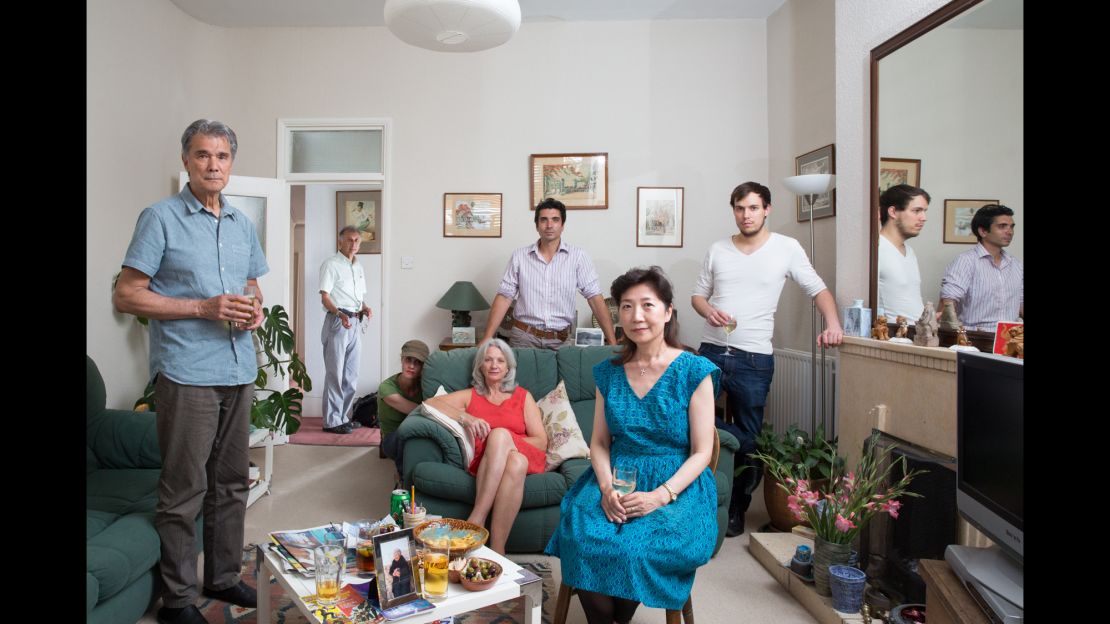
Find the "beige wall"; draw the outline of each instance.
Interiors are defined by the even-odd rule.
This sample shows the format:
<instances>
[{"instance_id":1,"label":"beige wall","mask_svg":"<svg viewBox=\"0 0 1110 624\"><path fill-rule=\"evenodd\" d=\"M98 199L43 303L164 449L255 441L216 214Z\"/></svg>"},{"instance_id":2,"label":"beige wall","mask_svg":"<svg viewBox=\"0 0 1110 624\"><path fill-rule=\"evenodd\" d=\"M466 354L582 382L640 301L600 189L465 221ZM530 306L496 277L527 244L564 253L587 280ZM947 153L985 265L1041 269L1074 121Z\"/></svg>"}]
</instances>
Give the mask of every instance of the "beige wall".
<instances>
[{"instance_id":1,"label":"beige wall","mask_svg":"<svg viewBox=\"0 0 1110 624\"><path fill-rule=\"evenodd\" d=\"M806 250L816 270L833 293L837 294L835 265L836 251L835 228L843 213L839 194L837 198L837 216L814 221L814 239L816 254L810 254L809 222L797 222L796 196L789 192L782 183L783 178L795 175L795 157L835 142L835 88L834 57L830 54L834 37L832 3L803 0L789 0L767 21L770 180L765 182L772 192L771 228L776 232L796 238ZM799 286L788 280L777 310L773 343L776 347L809 351L811 328L810 299ZM841 169L837 157L837 173Z\"/></svg>"},{"instance_id":2,"label":"beige wall","mask_svg":"<svg viewBox=\"0 0 1110 624\"><path fill-rule=\"evenodd\" d=\"M490 300L511 250L536 238L528 206L527 165L529 153L607 151L610 157L610 210L570 212L565 239L590 250L604 285L632 265L661 264L674 281L684 343L698 344L701 324L689 305L689 295L705 248L735 226L722 198L742 179L768 180L767 46L764 20L681 20L650 22L525 23L511 43L483 53L452 55L407 47L382 28L292 28L224 29L199 24L165 1L114 0L89 5L87 349L105 373L110 406L125 406L141 391L146 374L145 336L132 319L111 312L109 288L140 210L175 190L179 133L192 120L205 115L228 122L239 134L240 150L233 173L254 176L276 176L276 119L312 117L387 117L393 120L391 183L392 205L385 207L394 240L384 263L389 279L384 305L391 306L384 347L390 367L403 341L414 337L438 344L449 323L449 314L433 305L454 280L471 279ZM636 186L673 185L686 187L685 247L678 249L636 248L634 235ZM445 240L439 210L443 192L503 192L505 205L503 238L487 240ZM401 255L415 256L414 270L399 270ZM588 307L579 299L580 321L588 322ZM486 313L478 313L474 324L484 326Z\"/></svg>"}]
</instances>

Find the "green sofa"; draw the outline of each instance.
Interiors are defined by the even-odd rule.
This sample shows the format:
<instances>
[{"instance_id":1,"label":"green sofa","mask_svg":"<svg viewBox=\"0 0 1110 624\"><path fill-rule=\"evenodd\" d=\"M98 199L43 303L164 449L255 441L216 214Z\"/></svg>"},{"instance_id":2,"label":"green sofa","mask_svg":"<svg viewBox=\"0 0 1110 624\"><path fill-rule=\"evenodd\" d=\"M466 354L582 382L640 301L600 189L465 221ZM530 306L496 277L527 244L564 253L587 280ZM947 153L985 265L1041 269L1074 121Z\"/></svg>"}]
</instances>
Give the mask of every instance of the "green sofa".
<instances>
[{"instance_id":1,"label":"green sofa","mask_svg":"<svg viewBox=\"0 0 1110 624\"><path fill-rule=\"evenodd\" d=\"M405 487L415 486L418 500L430 514L465 519L470 513L476 493L476 480L465 471L458 442L446 429L428 418L415 413L404 420L398 431L403 449L404 470L402 475ZM588 443L592 431L595 396L592 367L615 353L613 346L569 347L556 352L544 349L513 349L517 359L517 383L530 391L538 402L563 380L575 415ZM555 471L527 476L521 511L506 542L507 551L521 553L542 551L559 522L561 501L570 486L590 466L587 459L572 459L565 462ZM423 392L430 397L441 385L449 392L469 387L475 348L432 352L425 364L422 375ZM714 554L723 542L733 478L733 455L740 448L737 440L726 431L718 430L721 443L721 451L716 474L718 493L718 537Z\"/></svg>"},{"instance_id":2,"label":"green sofa","mask_svg":"<svg viewBox=\"0 0 1110 624\"><path fill-rule=\"evenodd\" d=\"M106 409L106 392L103 379L94 361L86 355L87 365L86 495L87 499L86 535L87 541L86 566L86 624L114 624L139 621L155 598L160 582L157 566L160 556L160 540L153 523L161 461L154 413ZM198 550L200 540L202 519L198 514Z\"/></svg>"}]
</instances>

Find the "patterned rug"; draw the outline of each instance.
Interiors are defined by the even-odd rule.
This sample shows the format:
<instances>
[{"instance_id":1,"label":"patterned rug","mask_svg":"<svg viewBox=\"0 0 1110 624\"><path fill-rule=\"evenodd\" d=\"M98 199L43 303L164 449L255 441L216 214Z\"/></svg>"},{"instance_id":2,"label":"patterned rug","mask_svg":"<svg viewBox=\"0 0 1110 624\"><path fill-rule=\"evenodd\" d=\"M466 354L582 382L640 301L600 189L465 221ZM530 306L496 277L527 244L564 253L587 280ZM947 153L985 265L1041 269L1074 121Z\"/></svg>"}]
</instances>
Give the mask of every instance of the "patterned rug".
<instances>
[{"instance_id":1,"label":"patterned rug","mask_svg":"<svg viewBox=\"0 0 1110 624\"><path fill-rule=\"evenodd\" d=\"M524 622L524 597L455 616L453 624L520 624ZM258 624L255 609L246 609L202 597L196 606L211 624ZM518 563L542 578L543 606L542 604L543 624L551 624L557 591L557 585L553 579L550 565L540 557L524 555ZM272 613L271 624L308 624L308 620L296 608L281 586L273 579L270 584ZM242 580L252 587L256 587L257 579L255 575L255 547L249 546L243 550Z\"/></svg>"},{"instance_id":2,"label":"patterned rug","mask_svg":"<svg viewBox=\"0 0 1110 624\"><path fill-rule=\"evenodd\" d=\"M289 444L344 446L379 446L381 441L381 434L379 428L360 427L347 434L328 433L323 431L323 417L302 417L300 427L296 433L290 436Z\"/></svg>"}]
</instances>

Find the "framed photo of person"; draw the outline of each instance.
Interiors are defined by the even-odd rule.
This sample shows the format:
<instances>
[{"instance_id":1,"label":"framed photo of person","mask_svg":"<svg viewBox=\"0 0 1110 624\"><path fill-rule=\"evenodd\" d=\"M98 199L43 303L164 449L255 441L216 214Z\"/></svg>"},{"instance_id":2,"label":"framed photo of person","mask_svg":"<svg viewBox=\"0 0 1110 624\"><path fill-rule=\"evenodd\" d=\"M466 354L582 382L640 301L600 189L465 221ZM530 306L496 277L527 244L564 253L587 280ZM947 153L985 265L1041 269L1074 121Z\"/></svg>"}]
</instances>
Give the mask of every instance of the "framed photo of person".
<instances>
[{"instance_id":1,"label":"framed photo of person","mask_svg":"<svg viewBox=\"0 0 1110 624\"><path fill-rule=\"evenodd\" d=\"M906 184L916 187L921 187L920 175L921 165L921 159L909 159L886 157L880 157L879 169L880 193L895 185Z\"/></svg>"},{"instance_id":2,"label":"framed photo of person","mask_svg":"<svg viewBox=\"0 0 1110 624\"><path fill-rule=\"evenodd\" d=\"M443 237L502 237L502 193L444 193L443 214Z\"/></svg>"},{"instance_id":3,"label":"framed photo of person","mask_svg":"<svg viewBox=\"0 0 1110 624\"><path fill-rule=\"evenodd\" d=\"M373 536L377 587L381 608L387 609L419 598L418 587L419 583L416 547L412 528Z\"/></svg>"},{"instance_id":4,"label":"framed photo of person","mask_svg":"<svg viewBox=\"0 0 1110 624\"><path fill-rule=\"evenodd\" d=\"M638 247L682 247L684 230L684 209L683 205L684 187L637 187L637 210L636 243Z\"/></svg>"},{"instance_id":5,"label":"framed photo of person","mask_svg":"<svg viewBox=\"0 0 1110 624\"><path fill-rule=\"evenodd\" d=\"M992 199L945 199L944 204L944 231L943 242L957 244L975 244L977 240L971 226L972 219L976 211L983 206L990 204L997 204L1000 200Z\"/></svg>"},{"instance_id":6,"label":"framed photo of person","mask_svg":"<svg viewBox=\"0 0 1110 624\"><path fill-rule=\"evenodd\" d=\"M539 202L548 197L562 201L567 209L608 209L608 182L607 153L570 153L568 154L531 154L530 159L530 206L533 210Z\"/></svg>"},{"instance_id":7,"label":"framed photo of person","mask_svg":"<svg viewBox=\"0 0 1110 624\"><path fill-rule=\"evenodd\" d=\"M796 157L796 175L821 174L835 174L835 144L831 144ZM816 196L813 205L813 219L835 216L835 189ZM810 207L803 197L799 196L796 199L797 221L802 222L810 221L809 211Z\"/></svg>"},{"instance_id":8,"label":"framed photo of person","mask_svg":"<svg viewBox=\"0 0 1110 624\"><path fill-rule=\"evenodd\" d=\"M358 229L363 240L356 254L381 254L381 190L373 191L336 191L337 217L336 234L344 227L351 225Z\"/></svg>"}]
</instances>

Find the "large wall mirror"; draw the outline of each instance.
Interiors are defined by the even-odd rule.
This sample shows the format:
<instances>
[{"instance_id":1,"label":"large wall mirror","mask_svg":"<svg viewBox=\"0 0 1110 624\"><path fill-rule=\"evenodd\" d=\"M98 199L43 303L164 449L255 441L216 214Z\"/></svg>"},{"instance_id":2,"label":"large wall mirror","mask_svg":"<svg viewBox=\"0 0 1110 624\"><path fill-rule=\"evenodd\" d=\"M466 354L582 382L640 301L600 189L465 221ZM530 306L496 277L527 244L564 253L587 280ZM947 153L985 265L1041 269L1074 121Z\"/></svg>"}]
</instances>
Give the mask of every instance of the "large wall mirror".
<instances>
[{"instance_id":1,"label":"large wall mirror","mask_svg":"<svg viewBox=\"0 0 1110 624\"><path fill-rule=\"evenodd\" d=\"M1023 260L1024 205L1023 186L1023 0L955 0L871 51L871 202L868 213L871 224L870 249L870 301L873 308L878 306L877 285L880 188L895 182L903 173L920 175L918 185L931 195L926 224L918 235L908 241L917 255L921 276L922 299L939 306L940 280L949 261L975 244L952 241L968 238L970 215L977 204L961 200L994 200L1014 209L1015 235L1007 251ZM880 167L881 160L892 166Z\"/></svg>"}]
</instances>

